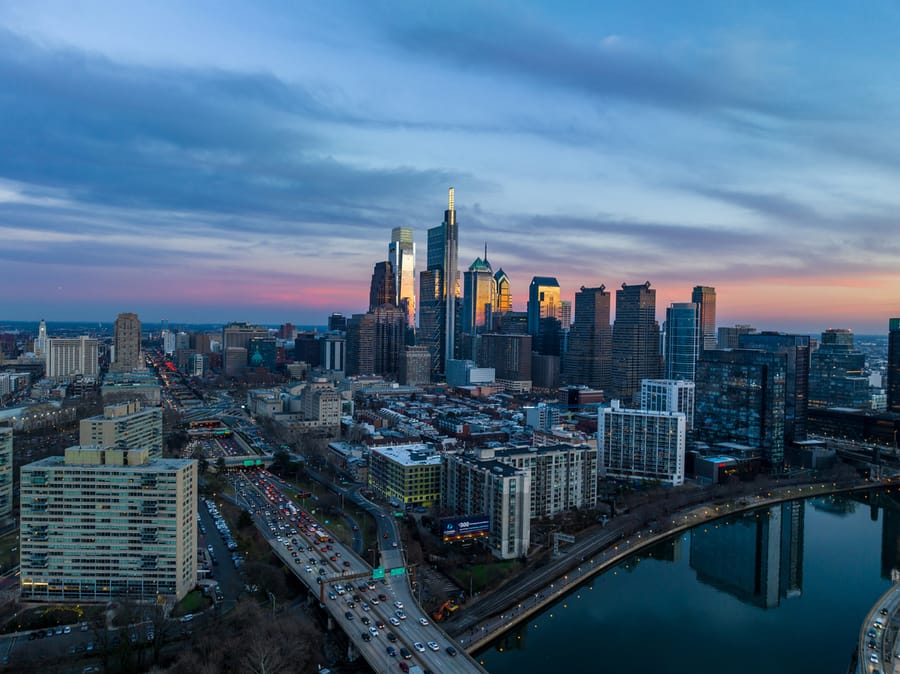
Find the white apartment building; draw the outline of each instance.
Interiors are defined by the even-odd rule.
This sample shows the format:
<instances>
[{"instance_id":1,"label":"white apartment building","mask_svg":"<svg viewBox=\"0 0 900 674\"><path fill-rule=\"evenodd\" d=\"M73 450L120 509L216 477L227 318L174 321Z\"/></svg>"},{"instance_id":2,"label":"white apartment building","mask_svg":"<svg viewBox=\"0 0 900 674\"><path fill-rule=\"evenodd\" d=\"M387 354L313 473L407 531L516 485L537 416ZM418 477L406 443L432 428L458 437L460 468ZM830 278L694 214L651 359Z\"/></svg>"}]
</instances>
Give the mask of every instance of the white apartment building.
<instances>
[{"instance_id":1,"label":"white apartment building","mask_svg":"<svg viewBox=\"0 0 900 674\"><path fill-rule=\"evenodd\" d=\"M91 446L126 449L147 449L151 458L161 458L163 446L162 421L162 409L158 407L143 408L139 400L104 406L104 414L80 420L79 444L83 446Z\"/></svg>"},{"instance_id":2,"label":"white apartment building","mask_svg":"<svg viewBox=\"0 0 900 674\"><path fill-rule=\"evenodd\" d=\"M21 595L24 601L78 602L107 601L117 598L156 602L161 597L178 601L197 585L197 461L181 459L151 459L146 449L130 450L75 446L67 449L64 457L54 456L21 467L20 571Z\"/></svg>"},{"instance_id":3,"label":"white apartment building","mask_svg":"<svg viewBox=\"0 0 900 674\"><path fill-rule=\"evenodd\" d=\"M695 391L695 385L693 381L687 380L659 379L643 379L641 390L641 409L647 411L683 412L686 417L686 428L689 432L693 427Z\"/></svg>"},{"instance_id":4,"label":"white apartment building","mask_svg":"<svg viewBox=\"0 0 900 674\"><path fill-rule=\"evenodd\" d=\"M85 336L77 338L47 338L46 377L54 381L64 381L74 379L78 376L88 379L96 379L98 372L98 343L96 339Z\"/></svg>"},{"instance_id":5,"label":"white apartment building","mask_svg":"<svg viewBox=\"0 0 900 674\"><path fill-rule=\"evenodd\" d=\"M653 481L677 486L684 483L684 467L686 416L679 412L660 412L624 409L614 400L610 408L602 408L599 412L598 427L598 464L601 477Z\"/></svg>"}]
</instances>

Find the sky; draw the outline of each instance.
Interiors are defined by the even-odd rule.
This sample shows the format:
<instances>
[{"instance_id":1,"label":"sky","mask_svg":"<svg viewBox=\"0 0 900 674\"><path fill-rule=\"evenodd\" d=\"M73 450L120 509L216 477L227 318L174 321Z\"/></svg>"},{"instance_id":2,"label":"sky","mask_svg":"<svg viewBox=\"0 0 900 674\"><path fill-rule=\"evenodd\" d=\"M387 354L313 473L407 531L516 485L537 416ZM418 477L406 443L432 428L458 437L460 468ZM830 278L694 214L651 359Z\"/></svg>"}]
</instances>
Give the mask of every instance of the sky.
<instances>
[{"instance_id":1,"label":"sky","mask_svg":"<svg viewBox=\"0 0 900 674\"><path fill-rule=\"evenodd\" d=\"M462 271L488 246L490 263L510 276L514 309L523 310L532 276L556 276L567 300L582 286L652 282L660 322L669 303L689 301L693 285L716 286L719 325L750 323L759 328L813 332L844 326L863 334L887 332L887 318L900 315L900 69L900 3L884 0L865 3L768 1L494 2L105 1L0 1L0 319L111 320L121 311L136 311L143 320L323 324L328 314L366 311L372 266L385 258L393 226L414 227L419 271L425 267L426 230L441 223L449 186L455 187Z\"/></svg>"}]
</instances>

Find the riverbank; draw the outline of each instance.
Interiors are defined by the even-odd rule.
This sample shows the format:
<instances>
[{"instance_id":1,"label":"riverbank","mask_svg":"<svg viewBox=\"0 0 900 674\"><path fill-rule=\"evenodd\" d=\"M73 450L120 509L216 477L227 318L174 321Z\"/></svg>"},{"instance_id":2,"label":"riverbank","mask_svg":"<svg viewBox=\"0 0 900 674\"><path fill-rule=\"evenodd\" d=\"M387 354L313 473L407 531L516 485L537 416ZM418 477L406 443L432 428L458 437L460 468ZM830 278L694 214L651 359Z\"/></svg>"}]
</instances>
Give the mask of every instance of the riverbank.
<instances>
[{"instance_id":1,"label":"riverbank","mask_svg":"<svg viewBox=\"0 0 900 674\"><path fill-rule=\"evenodd\" d=\"M731 503L696 505L668 516L662 526L652 531L642 527L633 535L624 537L623 532L635 529L635 521L625 516L604 528L578 540L557 559L517 579L514 592L496 592L480 601L458 622L443 626L470 654L486 646L505 632L513 628L558 600L587 579L616 566L630 556L669 537L679 534L701 524L739 513L798 499L883 488L895 483L888 479L877 481L868 480L841 484L830 482L787 486L767 491L765 495L742 496Z\"/></svg>"}]
</instances>

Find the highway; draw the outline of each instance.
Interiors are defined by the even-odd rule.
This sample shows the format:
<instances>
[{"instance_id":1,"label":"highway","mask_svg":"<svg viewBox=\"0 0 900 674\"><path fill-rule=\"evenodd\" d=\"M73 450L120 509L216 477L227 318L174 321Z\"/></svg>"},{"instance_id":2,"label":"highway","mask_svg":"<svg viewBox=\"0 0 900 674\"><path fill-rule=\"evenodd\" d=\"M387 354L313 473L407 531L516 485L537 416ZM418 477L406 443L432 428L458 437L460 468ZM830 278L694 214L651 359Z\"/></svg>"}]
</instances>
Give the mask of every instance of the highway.
<instances>
[{"instance_id":1,"label":"highway","mask_svg":"<svg viewBox=\"0 0 900 674\"><path fill-rule=\"evenodd\" d=\"M258 470L235 477L235 487L239 502L250 510L256 524L275 553L320 600L335 622L345 631L356 649L377 672L402 672L404 663L409 669L416 665L424 671L453 674L486 671L435 624L415 602L406 577L405 563L394 523L372 504L356 494L358 505L374 510L381 550L381 568L385 578L375 578L380 574L350 549L339 542L321 525L285 495L284 483L266 471Z\"/></svg>"},{"instance_id":2,"label":"highway","mask_svg":"<svg viewBox=\"0 0 900 674\"><path fill-rule=\"evenodd\" d=\"M900 585L893 585L869 611L860 628L858 647L858 662L857 671L863 674L900 674L900 642L898 642L898 626L900 626L900 616L897 611L900 607Z\"/></svg>"}]
</instances>

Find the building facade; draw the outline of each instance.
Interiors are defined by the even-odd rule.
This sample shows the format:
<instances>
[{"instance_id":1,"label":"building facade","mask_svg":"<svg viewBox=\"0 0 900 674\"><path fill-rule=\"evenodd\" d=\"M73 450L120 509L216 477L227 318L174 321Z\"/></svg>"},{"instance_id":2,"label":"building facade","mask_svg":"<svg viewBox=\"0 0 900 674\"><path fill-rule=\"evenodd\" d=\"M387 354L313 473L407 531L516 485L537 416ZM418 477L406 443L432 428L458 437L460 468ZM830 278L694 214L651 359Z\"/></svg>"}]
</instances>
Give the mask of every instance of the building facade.
<instances>
[{"instance_id":1,"label":"building facade","mask_svg":"<svg viewBox=\"0 0 900 674\"><path fill-rule=\"evenodd\" d=\"M538 336L540 332L542 319L550 318L559 319L561 306L560 287L557 278L534 276L529 286L529 297L527 305L528 323L528 333L534 337Z\"/></svg>"},{"instance_id":2,"label":"building facade","mask_svg":"<svg viewBox=\"0 0 900 674\"><path fill-rule=\"evenodd\" d=\"M527 555L530 544L531 494L530 476L526 470L518 469L496 460L480 460L465 455L447 454L444 458L441 491L441 509L445 514L458 516L487 515L490 520L490 531L487 544L494 555L501 559L515 559Z\"/></svg>"},{"instance_id":3,"label":"building facade","mask_svg":"<svg viewBox=\"0 0 900 674\"><path fill-rule=\"evenodd\" d=\"M569 339L569 346L564 364L563 381L568 384L582 385L609 392L612 384L611 368L612 348L612 332L610 322L610 308L611 294L602 286L591 288L582 287L575 295L575 315Z\"/></svg>"},{"instance_id":4,"label":"building facade","mask_svg":"<svg viewBox=\"0 0 900 674\"><path fill-rule=\"evenodd\" d=\"M144 367L141 351L141 323L136 313L120 313L114 323L114 360L110 368L119 371L128 371Z\"/></svg>"},{"instance_id":5,"label":"building facade","mask_svg":"<svg viewBox=\"0 0 900 674\"><path fill-rule=\"evenodd\" d=\"M676 412L657 412L619 408L616 400L612 405L599 411L598 426L598 468L600 477L655 482L676 486L684 483L684 468L686 419L684 414Z\"/></svg>"},{"instance_id":6,"label":"building facade","mask_svg":"<svg viewBox=\"0 0 900 674\"><path fill-rule=\"evenodd\" d=\"M395 280L394 285L396 293L393 304L403 309L406 314L409 328L414 328L416 316L415 270L416 251L412 227L396 227L392 229L391 240L388 250L389 260L393 269Z\"/></svg>"},{"instance_id":7,"label":"building facade","mask_svg":"<svg viewBox=\"0 0 900 674\"><path fill-rule=\"evenodd\" d=\"M680 379L694 381L696 364L701 349L702 339L699 308L697 304L692 303L673 303L666 309L664 363L666 379Z\"/></svg>"},{"instance_id":8,"label":"building facade","mask_svg":"<svg viewBox=\"0 0 900 674\"><path fill-rule=\"evenodd\" d=\"M623 283L621 289L616 291L616 314L612 334L612 395L630 402L639 391L641 380L659 378L661 370L660 332L658 323L655 318L655 306L656 292L648 282L638 285L628 285Z\"/></svg>"},{"instance_id":9,"label":"building facade","mask_svg":"<svg viewBox=\"0 0 900 674\"><path fill-rule=\"evenodd\" d=\"M700 350L717 349L716 310L716 293L715 288L706 286L694 286L692 293L691 302L697 306L700 338Z\"/></svg>"},{"instance_id":10,"label":"building facade","mask_svg":"<svg viewBox=\"0 0 900 674\"><path fill-rule=\"evenodd\" d=\"M102 415L81 419L80 426L79 444L83 446L93 446L107 448L132 449L146 449L151 458L161 458L163 446L162 419L162 409L158 407L142 407L139 400L105 406Z\"/></svg>"},{"instance_id":11,"label":"building facade","mask_svg":"<svg viewBox=\"0 0 900 674\"><path fill-rule=\"evenodd\" d=\"M900 318L891 318L889 322L888 349L887 376L887 411L896 414L900 414Z\"/></svg>"},{"instance_id":12,"label":"building facade","mask_svg":"<svg viewBox=\"0 0 900 674\"><path fill-rule=\"evenodd\" d=\"M865 373L865 354L854 349L853 331L842 329L829 329L822 333L819 348L810 354L809 391L809 407L847 407L861 409L867 409L871 407L868 378Z\"/></svg>"},{"instance_id":13,"label":"building facade","mask_svg":"<svg viewBox=\"0 0 900 674\"><path fill-rule=\"evenodd\" d=\"M125 599L156 602L160 596L180 601L197 583L197 462L193 460L150 459L146 450L114 450L91 447L70 447L64 457L54 456L21 467L20 580L23 601L77 602Z\"/></svg>"},{"instance_id":14,"label":"building facade","mask_svg":"<svg viewBox=\"0 0 900 674\"><path fill-rule=\"evenodd\" d=\"M369 477L369 486L388 501L426 506L430 506L439 502L441 485L441 456L423 444L373 447L371 451Z\"/></svg>"},{"instance_id":15,"label":"building facade","mask_svg":"<svg viewBox=\"0 0 900 674\"><path fill-rule=\"evenodd\" d=\"M46 375L48 379L59 382L70 381L80 377L87 379L96 379L98 374L98 343L96 339L84 336L77 338L47 338Z\"/></svg>"},{"instance_id":16,"label":"building facade","mask_svg":"<svg viewBox=\"0 0 900 674\"><path fill-rule=\"evenodd\" d=\"M0 518L4 519L9 517L12 513L13 499L13 429L8 427L0 427Z\"/></svg>"},{"instance_id":17,"label":"building facade","mask_svg":"<svg viewBox=\"0 0 900 674\"><path fill-rule=\"evenodd\" d=\"M662 379L652 380L647 379L642 381L641 388L641 409L645 411L670 412L679 412L685 415L687 433L692 430L694 422L695 386L694 381Z\"/></svg>"}]
</instances>

